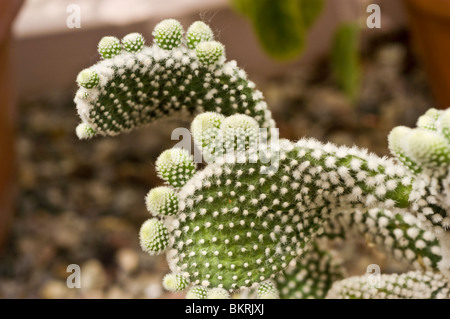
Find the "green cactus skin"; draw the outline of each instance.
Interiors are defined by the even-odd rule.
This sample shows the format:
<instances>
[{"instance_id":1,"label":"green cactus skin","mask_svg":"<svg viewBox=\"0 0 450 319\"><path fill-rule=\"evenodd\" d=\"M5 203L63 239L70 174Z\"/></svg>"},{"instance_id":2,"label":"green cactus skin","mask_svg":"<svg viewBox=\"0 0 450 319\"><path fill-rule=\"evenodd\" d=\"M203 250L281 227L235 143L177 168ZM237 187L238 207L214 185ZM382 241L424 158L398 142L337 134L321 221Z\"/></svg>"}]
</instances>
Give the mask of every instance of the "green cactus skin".
<instances>
[{"instance_id":1,"label":"green cactus skin","mask_svg":"<svg viewBox=\"0 0 450 319\"><path fill-rule=\"evenodd\" d=\"M324 232L322 236L330 239L339 238L345 239L364 236L367 243L375 246L379 249L399 262L418 270L424 270L437 271L439 263L442 259L441 247L439 242L434 233L419 226L420 224L417 218L412 214L408 212L394 212L377 208L372 208L367 211L358 209L353 212L345 213L340 213L326 221L324 227Z\"/></svg>"},{"instance_id":2,"label":"green cactus skin","mask_svg":"<svg viewBox=\"0 0 450 319\"><path fill-rule=\"evenodd\" d=\"M345 271L341 259L334 254L332 254L321 247L318 243L314 242L304 256L291 265L281 274L277 276L275 280L277 289L279 290L279 295L281 299L323 299L335 281L343 279L345 275Z\"/></svg>"},{"instance_id":3,"label":"green cactus skin","mask_svg":"<svg viewBox=\"0 0 450 319\"><path fill-rule=\"evenodd\" d=\"M402 274L381 274L379 278L379 287L375 286L371 281L369 281L367 276L351 277L334 283L327 296L330 299L423 299L450 299L450 286L444 275L439 273L427 272L413 271Z\"/></svg>"},{"instance_id":4,"label":"green cactus skin","mask_svg":"<svg viewBox=\"0 0 450 319\"><path fill-rule=\"evenodd\" d=\"M81 121L93 129L96 135L116 135L150 123L161 118L180 116L184 117L207 111L213 111L228 115L240 113L253 117L262 128L276 127L261 92L255 89L255 84L247 79L246 72L236 66L236 61L225 62L223 46L216 42L204 42L213 40L211 34L201 28L200 35L194 33L201 23L194 24L188 33L189 47L177 40L182 34L178 27L162 28L166 24L174 24L176 20L170 19L161 22L155 29L155 44L150 47L144 46L142 37L142 48L138 50L128 44L133 38L136 43L136 34L127 35L123 41L124 50L111 58L105 58L84 71L94 73L97 78L77 82L81 86L74 99ZM205 51L205 47L214 49Z\"/></svg>"},{"instance_id":5,"label":"green cactus skin","mask_svg":"<svg viewBox=\"0 0 450 319\"><path fill-rule=\"evenodd\" d=\"M277 172L264 178L260 173L261 165L251 163L228 165L212 164L194 176L179 192L181 214L177 215L177 222L171 230L173 242L170 247L176 251L170 254L169 263L177 272L188 271L195 283L234 289L246 287L273 277L293 259L301 255L307 244L314 236L323 232L323 220L335 211L346 206L351 210L364 205L371 206L406 207L409 188L402 184L402 171L393 170L390 176L382 174L394 163L386 160L371 158L362 152L347 150L340 155L339 149L329 145L320 151L320 143L312 140L303 140L295 144L287 142L281 152L280 165ZM378 188L384 183L392 184L392 189ZM353 161L355 170L348 169L347 165ZM373 177L373 185L368 186L366 181ZM377 186L376 177L382 181ZM315 165L310 167L312 161Z\"/></svg>"}]
</instances>

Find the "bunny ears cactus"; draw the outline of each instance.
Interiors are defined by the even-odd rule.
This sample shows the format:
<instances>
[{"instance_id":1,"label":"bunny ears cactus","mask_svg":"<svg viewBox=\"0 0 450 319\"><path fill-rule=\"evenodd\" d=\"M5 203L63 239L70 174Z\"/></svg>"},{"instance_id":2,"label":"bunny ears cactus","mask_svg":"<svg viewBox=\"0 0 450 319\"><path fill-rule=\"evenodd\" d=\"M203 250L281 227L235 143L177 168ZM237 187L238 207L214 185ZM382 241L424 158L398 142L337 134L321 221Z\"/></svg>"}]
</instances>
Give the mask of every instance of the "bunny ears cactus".
<instances>
[{"instance_id":1,"label":"bunny ears cactus","mask_svg":"<svg viewBox=\"0 0 450 319\"><path fill-rule=\"evenodd\" d=\"M163 278L163 286L170 291L188 290L187 298L228 298L238 289L246 289L259 298L338 297L362 298L393 297L448 297L450 272L450 146L450 111L430 110L418 119L417 128L396 127L389 136L389 148L398 161L376 156L356 147L350 148L321 143L313 139L302 139L297 142L275 139L271 131L265 136L279 144L265 145L260 130L276 127L261 93L234 61L226 62L224 45L215 41L211 27L199 21L192 24L185 33L180 23L172 18L160 22L153 31L154 44L147 46L141 33L131 33L121 40L112 36L105 37L99 42L98 51L103 60L79 73L77 80L79 88L74 98L81 121L75 131L80 140L98 135L116 135L170 116L199 114L191 124L191 134L207 165L199 171L192 155L183 149L173 149L163 152L156 161L157 174L167 184L150 190L145 199L145 204L152 217L143 223L140 232L141 248L151 255L167 252L167 260L172 272ZM387 253L419 270L400 275L382 275L381 288L365 287L362 279L355 277L332 283L343 276L341 265L329 254L316 246L319 238L346 238L351 233L364 234L367 240L384 248Z\"/></svg>"},{"instance_id":2,"label":"bunny ears cactus","mask_svg":"<svg viewBox=\"0 0 450 319\"><path fill-rule=\"evenodd\" d=\"M257 123L250 117L243 115L234 115L227 117L214 113L203 113L195 118L191 126L194 142L214 160L201 171L195 172L193 158L186 150L174 149L165 151L157 160L157 172L173 189L157 188L150 191L146 199L147 206L155 216L163 218L167 237L161 242L168 242L167 248L160 245L149 253L159 253L167 250L167 259L172 272L171 278L182 278L183 285L171 285L178 287L187 287L189 283L194 286L187 296L194 297L208 296L209 290L214 289L215 294L233 291L258 286L262 296L267 296L267 281L276 279L279 274L300 257L304 257L316 237L337 234L327 225L341 215L341 224L358 226L367 222L367 228L359 227L359 231L381 236L381 244L386 244L397 258L413 262L419 261L429 269L434 269L441 257L440 252L430 248L436 244L433 234L415 228L413 216L403 220L397 214L381 211L367 212L367 207L382 207L400 210L409 206L410 182L405 169L389 160L380 158L355 148L337 147L331 144L324 145L314 140L301 140L295 143L284 140L280 141L278 162L269 167L263 163L258 149L245 142L254 139ZM141 232L141 242L158 242L161 232L145 233L155 237L144 239ZM223 146L243 151L246 161L238 161L240 153L228 154ZM411 244L408 239L402 237L407 227L413 228L407 234L416 240L417 245ZM168 207L174 207L178 201L178 211L170 214L160 214ZM321 289L316 294L323 297L328 289ZM229 129L242 139L239 144ZM396 238L402 242L398 246L392 238ZM283 277L279 277L279 286L283 286ZM423 245L418 244L421 237ZM223 141L231 138L232 142ZM287 297L289 290L284 292ZM144 230L148 221L143 226Z\"/></svg>"},{"instance_id":3,"label":"bunny ears cactus","mask_svg":"<svg viewBox=\"0 0 450 319\"><path fill-rule=\"evenodd\" d=\"M186 114L193 115L206 111L220 112L225 115L240 113L247 114L256 120L261 127L275 127L274 122L260 91L255 89L255 84L247 79L246 73L236 65L235 61L226 62L224 45L215 41L211 28L201 21L195 22L189 27L185 39L183 27L176 19L166 19L156 25L153 32L154 42L150 47L144 46L145 40L140 33L131 33L120 40L112 35L102 38L97 48L103 60L79 73L77 79L79 88L74 100L82 122L76 132L80 139L90 138L96 135L116 135L150 123L161 118Z\"/></svg>"}]
</instances>

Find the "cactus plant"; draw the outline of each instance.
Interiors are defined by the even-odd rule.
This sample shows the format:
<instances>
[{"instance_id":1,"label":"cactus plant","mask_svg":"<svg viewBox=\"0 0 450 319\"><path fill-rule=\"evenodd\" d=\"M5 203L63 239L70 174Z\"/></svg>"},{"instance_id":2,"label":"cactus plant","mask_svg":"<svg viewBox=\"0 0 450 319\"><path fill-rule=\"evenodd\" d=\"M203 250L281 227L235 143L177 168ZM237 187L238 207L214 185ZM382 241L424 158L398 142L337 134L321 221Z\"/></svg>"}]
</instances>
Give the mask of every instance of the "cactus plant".
<instances>
[{"instance_id":1,"label":"cactus plant","mask_svg":"<svg viewBox=\"0 0 450 319\"><path fill-rule=\"evenodd\" d=\"M309 139L304 139L295 143L284 140L280 144L279 162L271 169L257 161L241 163L233 162L237 157L209 164L204 170L193 175L178 191L179 213L165 221L169 233L168 262L173 272L185 274L194 284L231 290L247 288L273 278L292 261L302 256L316 237L327 233L336 235L335 230L327 230L327 222L338 219L344 225L378 236L376 240L387 247L395 257L415 264L416 268L425 267L436 270L445 263L435 237L432 233L414 226L415 218L407 212L414 187L414 182L407 169L391 160L381 158L357 148L338 147ZM209 125L205 126L205 135L198 131L198 126L192 125L194 140L199 146L218 145L210 135ZM254 149L246 147L248 159L258 157L259 153ZM217 114L203 113L202 123L208 115L213 123L217 121ZM224 118L218 128L218 132L224 132ZM174 157L178 157L178 150L173 148ZM172 171L178 175L178 170L175 166ZM375 207L367 211L362 208ZM187 165L182 162L181 169ZM167 151L162 154L167 157Z\"/></svg>"},{"instance_id":2,"label":"cactus plant","mask_svg":"<svg viewBox=\"0 0 450 319\"><path fill-rule=\"evenodd\" d=\"M98 135L116 135L165 117L213 111L228 115L239 113L247 114L257 120L261 127L274 127L275 125L261 92L256 89L254 83L248 80L245 71L237 67L235 60L226 62L224 46L214 40L211 28L201 21L196 22L189 28L185 40L183 36L184 32L180 23L172 18L159 23L153 31L154 43L150 47L145 46L143 36L135 32L126 36L120 42L116 37L106 36L100 41L98 49L103 60L79 73L77 80L79 89L74 99L83 127L77 130L79 138L83 139ZM87 127L90 133L85 135Z\"/></svg>"},{"instance_id":3,"label":"cactus plant","mask_svg":"<svg viewBox=\"0 0 450 319\"><path fill-rule=\"evenodd\" d=\"M277 145L261 143L259 128L274 128L274 123L261 94L234 63L225 63L223 46L211 41L212 33L206 25L198 22L189 27L186 41L180 24L172 19L159 23L154 32L155 44L151 47L142 47L140 52L121 52L111 59L106 58L77 77L80 87L75 99L82 121L76 132L81 139L97 135L115 135L152 122L156 119L186 111L190 114L201 113L192 121L191 132L195 143L201 150L207 163L203 170L198 170L193 158L186 150L175 148L164 151L156 161L157 174L167 185L150 190L144 202L152 216L141 226L140 239L142 249L152 255L166 252L171 273L164 278L162 286L171 291L188 290L187 298L229 298L232 291L253 289L259 298L322 297L447 297L450 262L448 179L448 165L450 161L450 111L429 110L418 122L418 129L395 128L389 136L389 146L396 159L382 158L356 147L348 148L304 138L296 142L281 139ZM351 233L362 234L397 259L412 266L417 270L405 274L383 276L381 288L365 287L361 278L339 281L329 290L332 282L343 277L342 269L333 256L318 247L316 242L321 238L348 237ZM139 49L143 42L136 33L121 45ZM417 287L429 287L420 292Z\"/></svg>"}]
</instances>

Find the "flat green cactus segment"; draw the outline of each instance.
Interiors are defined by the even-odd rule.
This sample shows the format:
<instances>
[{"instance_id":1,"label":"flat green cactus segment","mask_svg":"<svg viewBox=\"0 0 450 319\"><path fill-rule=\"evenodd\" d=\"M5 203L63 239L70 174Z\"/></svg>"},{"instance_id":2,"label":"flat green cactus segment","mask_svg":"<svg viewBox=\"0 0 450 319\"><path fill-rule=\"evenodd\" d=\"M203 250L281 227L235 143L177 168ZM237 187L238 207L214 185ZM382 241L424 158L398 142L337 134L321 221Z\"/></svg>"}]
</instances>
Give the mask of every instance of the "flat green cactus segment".
<instances>
[{"instance_id":1,"label":"flat green cactus segment","mask_svg":"<svg viewBox=\"0 0 450 319\"><path fill-rule=\"evenodd\" d=\"M322 5L322 0L285 0L281 1L261 0L257 1L247 0L234 0L233 4L237 11L243 14L249 19L258 38L262 46L267 53L273 57L280 60L285 60L293 58L297 56L303 51L306 40L307 31L316 19L321 11Z\"/></svg>"},{"instance_id":2,"label":"flat green cactus segment","mask_svg":"<svg viewBox=\"0 0 450 319\"><path fill-rule=\"evenodd\" d=\"M80 88L75 98L78 112L83 122L87 123L99 135L116 135L153 122L162 118L179 116L189 117L201 112L212 111L228 115L239 113L246 114L254 118L262 128L274 127L274 122L260 91L256 90L253 82L247 80L245 72L237 67L234 61L214 65L210 67L201 66L194 51L182 47L168 51L153 46L143 48L141 52L132 54L125 52L113 58L101 61L90 68L98 73L100 77L99 87L90 89ZM91 87L93 83L87 82Z\"/></svg>"},{"instance_id":3,"label":"flat green cactus segment","mask_svg":"<svg viewBox=\"0 0 450 319\"><path fill-rule=\"evenodd\" d=\"M326 298L337 299L431 299L446 299L450 298L450 288L449 283L445 276L439 273L427 272L413 271L402 274L382 274L378 277L372 274L370 279L368 276L352 277L334 283Z\"/></svg>"},{"instance_id":4,"label":"flat green cactus segment","mask_svg":"<svg viewBox=\"0 0 450 319\"><path fill-rule=\"evenodd\" d=\"M420 222L415 216L408 212L395 212L377 208L366 210L362 210L358 209L353 212L348 212L336 214L325 223L323 237L333 238L337 237L344 238L350 238L363 236L368 244L374 245L379 249L396 260L417 270L438 270L438 265L442 258L442 254L439 242L435 235L430 231L420 226Z\"/></svg>"},{"instance_id":5,"label":"flat green cactus segment","mask_svg":"<svg viewBox=\"0 0 450 319\"><path fill-rule=\"evenodd\" d=\"M335 281L343 279L345 275L345 271L341 259L327 251L318 244L315 241L300 259L296 260L294 264L289 266L283 273L277 276L275 280L281 299L323 299Z\"/></svg>"},{"instance_id":6,"label":"flat green cactus segment","mask_svg":"<svg viewBox=\"0 0 450 319\"><path fill-rule=\"evenodd\" d=\"M188 272L193 284L230 289L243 288L273 278L293 260L302 254L316 234L323 232L323 223L332 214L365 206L405 207L408 202L409 181L405 177L405 170L392 162L366 153L357 149L339 148L331 144L324 145L314 140L302 140L297 143L282 142L279 165L275 171L259 163L209 164L206 169L196 174L179 192L180 212L177 216L177 221L170 230L173 235L170 248L173 250L168 260L173 272Z\"/></svg>"}]
</instances>

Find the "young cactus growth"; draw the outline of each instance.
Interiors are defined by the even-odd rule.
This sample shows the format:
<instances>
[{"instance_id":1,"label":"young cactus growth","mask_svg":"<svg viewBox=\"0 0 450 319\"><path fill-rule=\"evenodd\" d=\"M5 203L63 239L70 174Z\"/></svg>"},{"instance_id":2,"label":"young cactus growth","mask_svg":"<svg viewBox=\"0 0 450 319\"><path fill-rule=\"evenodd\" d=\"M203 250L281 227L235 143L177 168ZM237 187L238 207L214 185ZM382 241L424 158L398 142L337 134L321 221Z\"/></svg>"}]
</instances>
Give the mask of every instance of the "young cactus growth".
<instances>
[{"instance_id":1,"label":"young cactus growth","mask_svg":"<svg viewBox=\"0 0 450 319\"><path fill-rule=\"evenodd\" d=\"M160 221L154 218L148 220L141 226L140 233L140 244L142 249L151 255L159 254L163 252L166 248L168 244L169 238L168 230L164 224Z\"/></svg>"},{"instance_id":2,"label":"young cactus growth","mask_svg":"<svg viewBox=\"0 0 450 319\"><path fill-rule=\"evenodd\" d=\"M189 279L182 275L183 274L178 274L170 273L172 274L167 274L163 279L163 287L167 290L173 292L181 291L185 289L189 284Z\"/></svg>"},{"instance_id":3,"label":"young cactus growth","mask_svg":"<svg viewBox=\"0 0 450 319\"><path fill-rule=\"evenodd\" d=\"M152 189L147 195L145 199L147 210L152 214L156 216L168 216L176 214L178 211L178 200L176 196L175 192L172 188L163 186Z\"/></svg>"},{"instance_id":4,"label":"young cactus growth","mask_svg":"<svg viewBox=\"0 0 450 319\"><path fill-rule=\"evenodd\" d=\"M182 26L178 20L172 19L166 19L157 24L153 32L154 40L157 45L161 48L167 50L171 50L177 47L181 44L182 38L184 31Z\"/></svg>"},{"instance_id":5,"label":"young cactus growth","mask_svg":"<svg viewBox=\"0 0 450 319\"><path fill-rule=\"evenodd\" d=\"M121 53L121 49L122 49L119 39L115 37L111 36L106 36L101 39L98 45L98 51L101 56L105 59L108 59L113 57Z\"/></svg>"},{"instance_id":6,"label":"young cactus growth","mask_svg":"<svg viewBox=\"0 0 450 319\"><path fill-rule=\"evenodd\" d=\"M255 89L255 84L247 79L246 73L236 65L235 61L226 62L224 54L224 45L214 41L211 29L202 22L196 22L189 27L185 46L183 38L184 31L180 23L172 18L161 22L153 29L154 44L149 47L144 45L144 38L139 33L132 33L122 38L122 45L116 37L105 37L100 41L99 51L103 59L96 64L81 72L77 79L80 88L74 99L81 121L93 129L93 135L116 135L167 117L193 115L207 111L219 112L227 116L238 113L249 115L257 121L260 127L266 128L275 126L261 92Z\"/></svg>"},{"instance_id":7,"label":"young cactus growth","mask_svg":"<svg viewBox=\"0 0 450 319\"><path fill-rule=\"evenodd\" d=\"M94 71L89 69L85 69L78 74L77 78L77 82L79 86L87 89L91 89L99 85L99 75Z\"/></svg>"},{"instance_id":8,"label":"young cactus growth","mask_svg":"<svg viewBox=\"0 0 450 319\"><path fill-rule=\"evenodd\" d=\"M277 288L273 282L271 281L267 281L260 284L257 290L257 298L260 299L279 299L279 293Z\"/></svg>"},{"instance_id":9,"label":"young cactus growth","mask_svg":"<svg viewBox=\"0 0 450 319\"><path fill-rule=\"evenodd\" d=\"M208 289L204 287L200 286L194 286L188 291L186 295L186 299L207 299L207 295Z\"/></svg>"},{"instance_id":10,"label":"young cactus growth","mask_svg":"<svg viewBox=\"0 0 450 319\"><path fill-rule=\"evenodd\" d=\"M95 131L86 123L81 123L77 126L76 131L76 135L77 135L79 139L88 139L95 135Z\"/></svg>"},{"instance_id":11,"label":"young cactus growth","mask_svg":"<svg viewBox=\"0 0 450 319\"><path fill-rule=\"evenodd\" d=\"M123 48L128 52L133 53L139 52L143 49L145 41L142 35L143 34L135 33L130 33L123 38L122 41Z\"/></svg>"},{"instance_id":12,"label":"young cactus growth","mask_svg":"<svg viewBox=\"0 0 450 319\"><path fill-rule=\"evenodd\" d=\"M214 37L213 33L211 29L208 25L201 21L196 21L189 28L188 27L186 39L187 37L187 45L189 49L195 49L198 44L202 42L212 41Z\"/></svg>"},{"instance_id":13,"label":"young cactus growth","mask_svg":"<svg viewBox=\"0 0 450 319\"><path fill-rule=\"evenodd\" d=\"M203 42L199 43L196 47L196 53L199 60L202 65L206 66L210 66L218 62L223 58L224 59L225 52L224 51L224 47L221 43L214 41L209 41L207 42Z\"/></svg>"},{"instance_id":14,"label":"young cactus growth","mask_svg":"<svg viewBox=\"0 0 450 319\"><path fill-rule=\"evenodd\" d=\"M162 179L168 184L174 187L181 187L191 178L195 172L196 167L192 157L186 150L180 149L171 149L162 153L158 158L156 162L156 169L158 173L158 176Z\"/></svg>"}]
</instances>

